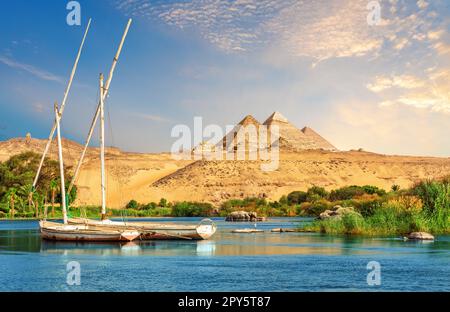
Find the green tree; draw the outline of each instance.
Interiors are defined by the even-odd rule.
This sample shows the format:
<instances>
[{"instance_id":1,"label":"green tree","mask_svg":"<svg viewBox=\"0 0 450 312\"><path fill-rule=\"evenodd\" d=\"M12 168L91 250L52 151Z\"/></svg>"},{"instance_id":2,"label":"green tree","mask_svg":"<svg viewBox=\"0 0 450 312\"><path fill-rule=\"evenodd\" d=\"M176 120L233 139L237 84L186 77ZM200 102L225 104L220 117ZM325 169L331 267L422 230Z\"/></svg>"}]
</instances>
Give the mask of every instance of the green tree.
<instances>
[{"instance_id":1,"label":"green tree","mask_svg":"<svg viewBox=\"0 0 450 312\"><path fill-rule=\"evenodd\" d=\"M168 202L167 199L163 198L162 197L159 203L159 206L162 207L167 207Z\"/></svg>"},{"instance_id":2,"label":"green tree","mask_svg":"<svg viewBox=\"0 0 450 312\"><path fill-rule=\"evenodd\" d=\"M10 212L10 216L13 220L15 216L15 204L17 196L17 189L15 188L10 188L6 194L5 197L8 199Z\"/></svg>"},{"instance_id":3,"label":"green tree","mask_svg":"<svg viewBox=\"0 0 450 312\"><path fill-rule=\"evenodd\" d=\"M138 202L135 200L131 200L126 206L126 208L131 209L137 209L139 206Z\"/></svg>"},{"instance_id":4,"label":"green tree","mask_svg":"<svg viewBox=\"0 0 450 312\"><path fill-rule=\"evenodd\" d=\"M289 193L287 197L289 205L297 204L300 204L307 201L307 196L309 195L305 192L299 191L296 191Z\"/></svg>"},{"instance_id":5,"label":"green tree","mask_svg":"<svg viewBox=\"0 0 450 312\"><path fill-rule=\"evenodd\" d=\"M53 179L50 183L51 201L51 206L52 208L51 213L53 219L55 216L55 203L56 195L59 189L59 184L57 180Z\"/></svg>"},{"instance_id":6,"label":"green tree","mask_svg":"<svg viewBox=\"0 0 450 312\"><path fill-rule=\"evenodd\" d=\"M327 197L328 196L328 192L322 187L314 186L310 188L309 188L307 192L307 201L312 202L314 202Z\"/></svg>"}]
</instances>

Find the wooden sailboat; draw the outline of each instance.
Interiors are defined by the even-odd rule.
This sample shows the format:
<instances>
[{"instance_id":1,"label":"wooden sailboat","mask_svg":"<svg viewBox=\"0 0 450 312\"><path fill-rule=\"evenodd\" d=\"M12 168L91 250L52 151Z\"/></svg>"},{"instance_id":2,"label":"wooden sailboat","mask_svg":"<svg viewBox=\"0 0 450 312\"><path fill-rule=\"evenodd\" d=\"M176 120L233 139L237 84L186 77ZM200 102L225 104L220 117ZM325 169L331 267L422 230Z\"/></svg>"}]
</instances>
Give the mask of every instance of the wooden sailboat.
<instances>
[{"instance_id":1,"label":"wooden sailboat","mask_svg":"<svg viewBox=\"0 0 450 312\"><path fill-rule=\"evenodd\" d=\"M140 233L134 230L112 229L101 229L86 225L68 225L67 208L64 175L64 167L62 149L60 127L60 122L65 105L76 71L83 47L91 24L91 19L88 24L79 49L70 77L68 84L64 93L64 97L60 109L55 103L55 121L50 133L44 152L41 159L35 179L33 183L33 188L36 187L40 172L45 158L56 130L57 134L58 154L60 170L62 199L61 203L63 215L63 224L51 222L45 220L39 221L39 226L42 238L50 240L75 241L130 241L139 237Z\"/></svg>"},{"instance_id":2,"label":"wooden sailboat","mask_svg":"<svg viewBox=\"0 0 450 312\"><path fill-rule=\"evenodd\" d=\"M211 238L216 232L217 228L213 221L209 219L202 220L199 224L189 225L183 225L172 223L137 222L126 222L106 220L94 220L82 218L72 218L68 220L69 224L78 225L87 225L102 228L110 228L126 230L135 230L141 232L140 239L143 240L206 240Z\"/></svg>"},{"instance_id":3,"label":"wooden sailboat","mask_svg":"<svg viewBox=\"0 0 450 312\"><path fill-rule=\"evenodd\" d=\"M112 229L100 228L87 225L69 225L68 223L64 175L64 167L62 153L62 149L60 129L60 120L61 116L58 110L57 104L55 104L55 119L57 136L58 150L58 155L60 168L61 190L63 218L64 224L49 222L44 220L39 222L41 235L43 239L61 241L131 241L139 237L141 233L135 230L119 229Z\"/></svg>"},{"instance_id":4,"label":"wooden sailboat","mask_svg":"<svg viewBox=\"0 0 450 312\"><path fill-rule=\"evenodd\" d=\"M106 189L105 158L105 135L104 112L104 105L117 61L119 57L130 26L131 19L126 28L111 68L106 85L104 85L104 78L101 74L99 88L100 100L87 137L83 152L82 152L73 177L69 187L69 193L73 186L80 169L88 146L90 141L98 118L100 118L100 151L101 173L101 196L102 200L101 215L101 220L93 220L85 218L72 218L68 220L69 224L76 225L84 225L98 228L99 229L115 229L127 231L131 231L135 230L141 232L140 239L150 240L163 239L176 239L199 240L209 239L216 231L216 225L209 219L202 220L198 225L184 225L174 224L152 223L148 222L144 223L133 223L112 221L107 219L106 212Z\"/></svg>"}]
</instances>

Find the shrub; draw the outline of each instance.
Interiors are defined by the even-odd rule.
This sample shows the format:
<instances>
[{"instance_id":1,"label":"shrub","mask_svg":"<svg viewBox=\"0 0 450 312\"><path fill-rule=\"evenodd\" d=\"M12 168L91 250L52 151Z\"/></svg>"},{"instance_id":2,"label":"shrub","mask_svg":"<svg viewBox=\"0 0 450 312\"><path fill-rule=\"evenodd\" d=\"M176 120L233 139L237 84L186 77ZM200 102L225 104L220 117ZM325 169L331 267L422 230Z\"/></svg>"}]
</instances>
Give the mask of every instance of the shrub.
<instances>
[{"instance_id":1,"label":"shrub","mask_svg":"<svg viewBox=\"0 0 450 312\"><path fill-rule=\"evenodd\" d=\"M309 188L307 192L307 200L311 202L313 202L320 199L325 198L328 196L328 192L322 187L314 186L310 188Z\"/></svg>"},{"instance_id":2,"label":"shrub","mask_svg":"<svg viewBox=\"0 0 450 312\"><path fill-rule=\"evenodd\" d=\"M213 207L211 204L207 203L185 202L182 202L180 203L176 203L172 208L172 215L175 217L199 217L208 216L212 213L213 209Z\"/></svg>"},{"instance_id":3,"label":"shrub","mask_svg":"<svg viewBox=\"0 0 450 312\"><path fill-rule=\"evenodd\" d=\"M364 186L358 186L352 185L354 186L348 186L344 187L334 190L330 193L329 198L331 201L342 200L349 200L354 198L359 197L365 194L383 196L387 193L383 190L377 187L368 185Z\"/></svg>"},{"instance_id":4,"label":"shrub","mask_svg":"<svg viewBox=\"0 0 450 312\"><path fill-rule=\"evenodd\" d=\"M154 202L150 202L152 203L149 203L143 206L144 211L145 210L149 210L156 209L158 205Z\"/></svg>"},{"instance_id":5,"label":"shrub","mask_svg":"<svg viewBox=\"0 0 450 312\"><path fill-rule=\"evenodd\" d=\"M167 199L163 198L161 198L159 204L160 207L167 207L168 203Z\"/></svg>"},{"instance_id":6,"label":"shrub","mask_svg":"<svg viewBox=\"0 0 450 312\"><path fill-rule=\"evenodd\" d=\"M284 195L280 198L279 203L282 205L286 205L288 204L288 200L287 196Z\"/></svg>"},{"instance_id":7,"label":"shrub","mask_svg":"<svg viewBox=\"0 0 450 312\"><path fill-rule=\"evenodd\" d=\"M304 210L303 214L310 216L318 216L323 212L332 208L333 204L328 201L324 199L322 199L311 203L303 203L301 206L301 210Z\"/></svg>"},{"instance_id":8,"label":"shrub","mask_svg":"<svg viewBox=\"0 0 450 312\"><path fill-rule=\"evenodd\" d=\"M288 203L291 205L296 204L300 204L307 201L307 196L309 195L305 192L299 191L296 191L289 193L287 197Z\"/></svg>"},{"instance_id":9,"label":"shrub","mask_svg":"<svg viewBox=\"0 0 450 312\"><path fill-rule=\"evenodd\" d=\"M135 200L131 200L126 206L127 209L137 209L139 206L138 202Z\"/></svg>"}]
</instances>

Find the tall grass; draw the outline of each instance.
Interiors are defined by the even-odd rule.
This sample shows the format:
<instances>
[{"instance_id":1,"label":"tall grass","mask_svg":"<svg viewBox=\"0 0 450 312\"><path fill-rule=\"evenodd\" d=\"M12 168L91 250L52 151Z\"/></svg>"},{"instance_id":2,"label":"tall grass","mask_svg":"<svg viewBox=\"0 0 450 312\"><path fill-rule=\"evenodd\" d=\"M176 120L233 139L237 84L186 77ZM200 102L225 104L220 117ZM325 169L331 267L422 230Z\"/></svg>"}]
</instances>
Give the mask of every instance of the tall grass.
<instances>
[{"instance_id":1,"label":"tall grass","mask_svg":"<svg viewBox=\"0 0 450 312\"><path fill-rule=\"evenodd\" d=\"M438 234L450 233L450 225L449 221L450 213L450 178L439 180L434 180L424 181L417 184L408 192L409 196L401 196L388 200L377 207L369 214L362 216L358 214L347 214L339 218L314 221L311 225L304 229L310 231L333 234L349 234L382 235L406 234L411 232L420 231L428 232Z\"/></svg>"}]
</instances>

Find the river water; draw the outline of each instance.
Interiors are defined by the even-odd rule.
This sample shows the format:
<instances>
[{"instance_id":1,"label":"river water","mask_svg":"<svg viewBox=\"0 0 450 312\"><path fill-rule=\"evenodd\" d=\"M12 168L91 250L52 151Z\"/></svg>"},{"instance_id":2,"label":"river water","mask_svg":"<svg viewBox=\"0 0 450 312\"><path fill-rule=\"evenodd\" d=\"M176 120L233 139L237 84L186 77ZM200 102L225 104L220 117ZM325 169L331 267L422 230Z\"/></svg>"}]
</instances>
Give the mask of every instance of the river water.
<instances>
[{"instance_id":1,"label":"river water","mask_svg":"<svg viewBox=\"0 0 450 312\"><path fill-rule=\"evenodd\" d=\"M214 220L218 226L218 232L210 241L152 241L122 244L116 243L62 243L42 241L38 231L38 223L34 221L0 221L0 291L450 291L450 236L439 236L435 242L414 242L395 237L368 238L324 235L308 233L270 233L271 228L291 228L300 226L310 220L303 218L273 218L266 222L257 224L257 228L266 232L255 234L231 234L232 229L254 227L252 223L228 223L219 218ZM67 275L74 271L67 271L67 264L74 261L80 264L80 285L67 285ZM368 273L373 278L373 269L368 269L367 264L372 261L380 263L380 285L369 285L367 281ZM200 219L193 218L151 219L160 222L198 223Z\"/></svg>"}]
</instances>

